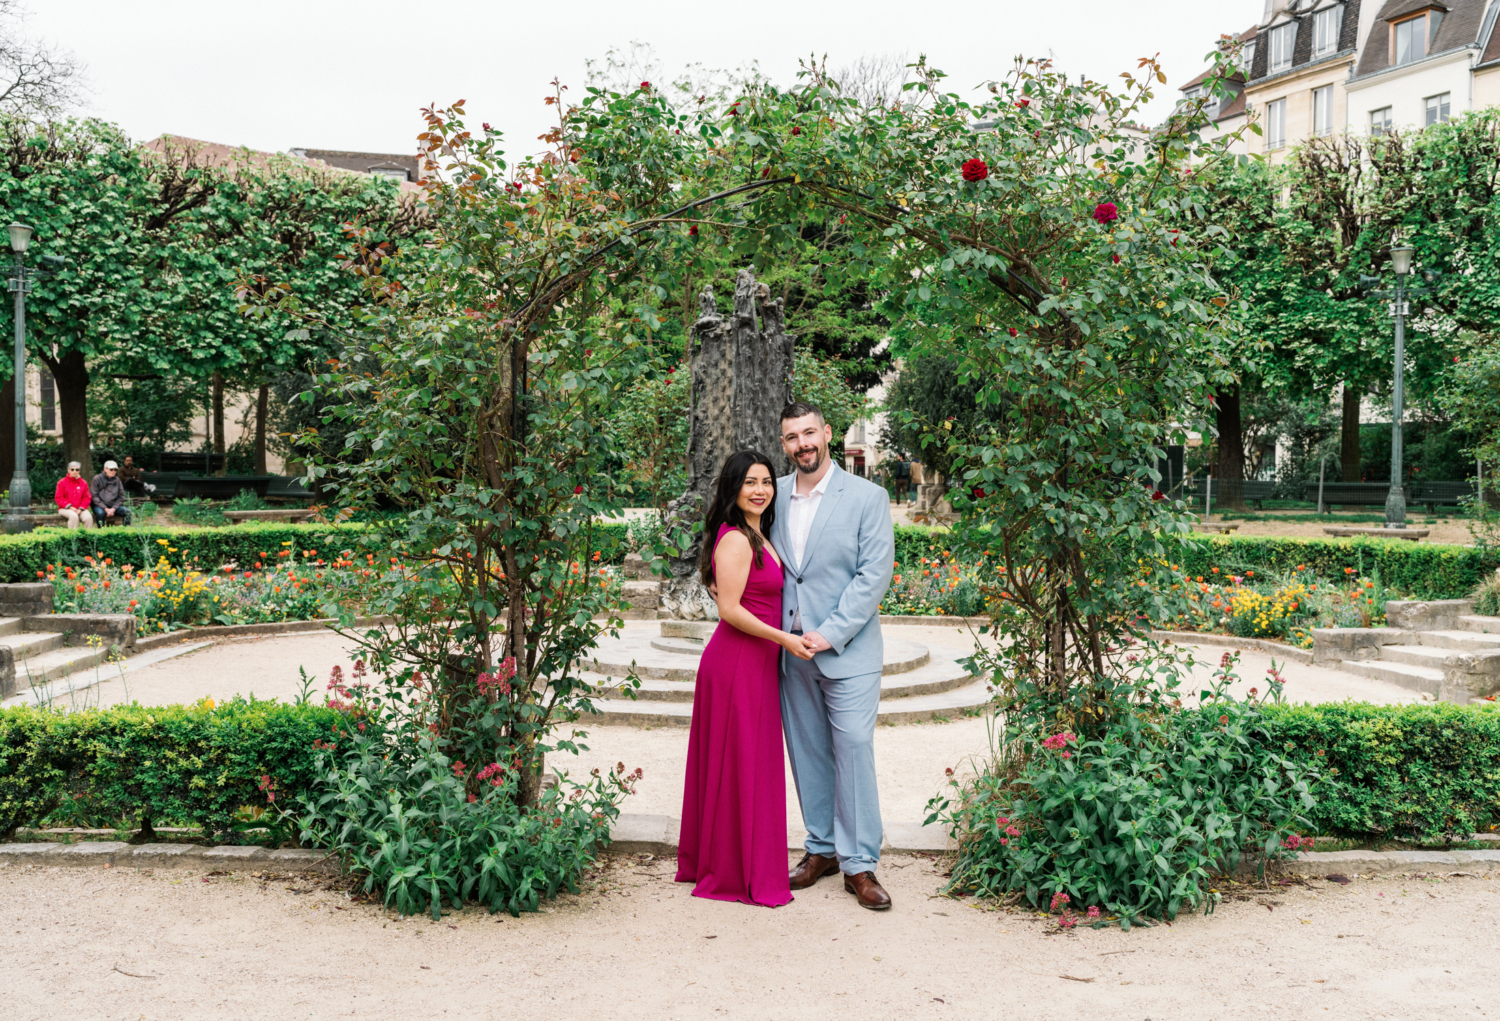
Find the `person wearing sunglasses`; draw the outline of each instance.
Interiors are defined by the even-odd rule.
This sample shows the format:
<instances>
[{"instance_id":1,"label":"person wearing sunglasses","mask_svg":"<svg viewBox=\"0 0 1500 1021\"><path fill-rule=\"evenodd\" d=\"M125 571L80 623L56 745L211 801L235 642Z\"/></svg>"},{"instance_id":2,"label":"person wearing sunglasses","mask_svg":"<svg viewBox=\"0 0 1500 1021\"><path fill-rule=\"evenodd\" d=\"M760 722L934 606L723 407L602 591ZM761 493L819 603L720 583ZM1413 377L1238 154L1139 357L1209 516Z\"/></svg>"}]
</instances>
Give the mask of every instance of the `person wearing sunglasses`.
<instances>
[{"instance_id":1,"label":"person wearing sunglasses","mask_svg":"<svg viewBox=\"0 0 1500 1021\"><path fill-rule=\"evenodd\" d=\"M67 521L69 529L77 529L81 523L86 527L92 527L93 519L90 509L92 500L90 486L81 476L81 466L79 462L73 461L68 464L67 472L58 482L55 493L55 500L60 512Z\"/></svg>"}]
</instances>

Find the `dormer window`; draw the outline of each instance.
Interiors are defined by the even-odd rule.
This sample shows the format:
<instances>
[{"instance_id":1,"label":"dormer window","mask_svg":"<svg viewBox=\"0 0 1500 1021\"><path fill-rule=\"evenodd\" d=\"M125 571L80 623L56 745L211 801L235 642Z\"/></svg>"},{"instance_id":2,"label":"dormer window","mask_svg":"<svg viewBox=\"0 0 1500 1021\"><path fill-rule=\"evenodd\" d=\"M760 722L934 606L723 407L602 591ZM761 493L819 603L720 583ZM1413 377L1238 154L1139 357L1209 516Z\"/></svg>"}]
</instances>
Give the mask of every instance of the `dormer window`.
<instances>
[{"instance_id":1,"label":"dormer window","mask_svg":"<svg viewBox=\"0 0 1500 1021\"><path fill-rule=\"evenodd\" d=\"M1423 59L1429 53L1443 16L1441 11L1430 9L1414 17L1391 24L1391 64L1397 66Z\"/></svg>"},{"instance_id":2,"label":"dormer window","mask_svg":"<svg viewBox=\"0 0 1500 1021\"><path fill-rule=\"evenodd\" d=\"M1291 67L1297 24L1293 22L1273 29L1270 33L1269 73L1274 74L1287 70Z\"/></svg>"},{"instance_id":3,"label":"dormer window","mask_svg":"<svg viewBox=\"0 0 1500 1021\"><path fill-rule=\"evenodd\" d=\"M1241 51L1239 68L1243 74L1248 78L1250 74L1254 60L1256 47L1256 43L1253 39L1245 43Z\"/></svg>"},{"instance_id":4,"label":"dormer window","mask_svg":"<svg viewBox=\"0 0 1500 1021\"><path fill-rule=\"evenodd\" d=\"M1343 4L1338 4L1315 13L1313 21L1313 57L1317 58L1329 55L1337 51L1343 12Z\"/></svg>"},{"instance_id":5,"label":"dormer window","mask_svg":"<svg viewBox=\"0 0 1500 1021\"><path fill-rule=\"evenodd\" d=\"M1205 84L1184 90L1184 100L1189 104L1202 100L1204 104L1202 113L1211 120L1217 117L1220 105L1220 101L1210 85Z\"/></svg>"}]
</instances>

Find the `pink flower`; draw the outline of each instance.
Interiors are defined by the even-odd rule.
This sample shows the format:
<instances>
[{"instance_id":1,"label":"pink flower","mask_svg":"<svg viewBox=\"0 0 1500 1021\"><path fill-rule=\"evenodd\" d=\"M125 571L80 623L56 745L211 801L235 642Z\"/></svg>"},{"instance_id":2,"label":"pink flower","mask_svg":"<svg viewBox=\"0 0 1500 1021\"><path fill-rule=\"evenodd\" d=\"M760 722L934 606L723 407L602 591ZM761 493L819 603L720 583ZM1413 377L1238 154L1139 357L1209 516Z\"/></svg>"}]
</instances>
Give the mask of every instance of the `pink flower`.
<instances>
[{"instance_id":1,"label":"pink flower","mask_svg":"<svg viewBox=\"0 0 1500 1021\"><path fill-rule=\"evenodd\" d=\"M1071 752L1066 750L1061 753L1061 758L1066 760L1071 758Z\"/></svg>"},{"instance_id":2,"label":"pink flower","mask_svg":"<svg viewBox=\"0 0 1500 1021\"><path fill-rule=\"evenodd\" d=\"M1102 225L1115 220L1119 218L1118 210L1115 204L1110 202L1105 202L1098 205L1093 213L1093 218Z\"/></svg>"},{"instance_id":3,"label":"pink flower","mask_svg":"<svg viewBox=\"0 0 1500 1021\"><path fill-rule=\"evenodd\" d=\"M1098 906L1089 906L1087 913L1087 917L1091 920L1098 919L1101 913Z\"/></svg>"},{"instance_id":4,"label":"pink flower","mask_svg":"<svg viewBox=\"0 0 1500 1021\"><path fill-rule=\"evenodd\" d=\"M1060 905L1065 906L1070 903L1070 897L1065 893L1059 892L1052 895L1050 911L1057 911Z\"/></svg>"}]
</instances>

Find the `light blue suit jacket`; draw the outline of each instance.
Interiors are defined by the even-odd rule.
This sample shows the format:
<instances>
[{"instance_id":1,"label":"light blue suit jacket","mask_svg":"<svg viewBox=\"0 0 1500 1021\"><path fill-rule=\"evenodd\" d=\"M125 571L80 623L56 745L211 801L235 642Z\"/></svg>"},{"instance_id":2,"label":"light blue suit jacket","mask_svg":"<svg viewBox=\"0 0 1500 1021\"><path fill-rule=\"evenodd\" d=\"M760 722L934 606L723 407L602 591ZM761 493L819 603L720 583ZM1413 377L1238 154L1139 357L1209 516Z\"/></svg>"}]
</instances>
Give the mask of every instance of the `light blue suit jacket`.
<instances>
[{"instance_id":1,"label":"light blue suit jacket","mask_svg":"<svg viewBox=\"0 0 1500 1021\"><path fill-rule=\"evenodd\" d=\"M826 678L844 678L882 671L883 645L878 609L893 577L894 537L887 490L864 479L850 474L835 465L810 529L802 563L795 564L789 527L791 498L796 474L779 479L772 541L784 560L783 629L790 629L800 607L803 632L819 632L832 647L815 655L814 662Z\"/></svg>"}]
</instances>

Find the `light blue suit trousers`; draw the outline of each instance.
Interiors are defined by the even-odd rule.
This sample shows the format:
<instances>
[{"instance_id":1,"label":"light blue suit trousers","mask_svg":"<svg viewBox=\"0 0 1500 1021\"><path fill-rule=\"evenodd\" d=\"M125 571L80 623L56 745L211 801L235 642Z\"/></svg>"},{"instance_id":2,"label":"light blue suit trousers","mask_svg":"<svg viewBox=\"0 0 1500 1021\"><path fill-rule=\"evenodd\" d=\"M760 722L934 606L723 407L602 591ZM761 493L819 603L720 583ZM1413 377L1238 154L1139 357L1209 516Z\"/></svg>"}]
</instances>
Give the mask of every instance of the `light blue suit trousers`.
<instances>
[{"instance_id":1,"label":"light blue suit trousers","mask_svg":"<svg viewBox=\"0 0 1500 1021\"><path fill-rule=\"evenodd\" d=\"M878 609L893 574L894 538L886 490L834 466L811 527L801 562L794 565L788 522L794 475L778 480L777 517L771 538L784 556L783 626L789 629L799 610L804 632L819 632L833 646L807 662L783 653L781 700L788 754L807 831L806 851L839 859L842 872L852 875L875 869L883 838L873 747L882 673L883 648Z\"/></svg>"}]
</instances>

